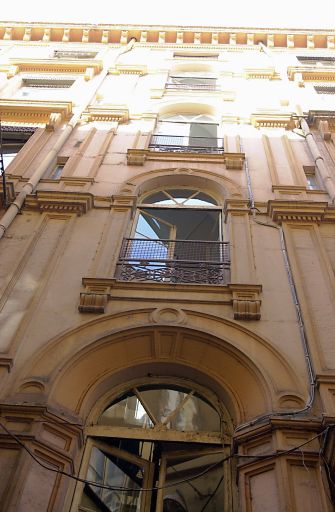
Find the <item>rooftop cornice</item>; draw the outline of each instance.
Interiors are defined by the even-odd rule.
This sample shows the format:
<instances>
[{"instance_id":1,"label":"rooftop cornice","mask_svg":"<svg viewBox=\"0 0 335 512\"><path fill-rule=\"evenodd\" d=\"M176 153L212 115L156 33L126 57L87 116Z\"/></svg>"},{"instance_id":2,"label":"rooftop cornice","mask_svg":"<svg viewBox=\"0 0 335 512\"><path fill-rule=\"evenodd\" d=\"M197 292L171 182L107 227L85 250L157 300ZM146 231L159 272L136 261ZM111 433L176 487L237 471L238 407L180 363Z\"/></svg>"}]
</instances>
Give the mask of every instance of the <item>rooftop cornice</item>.
<instances>
[{"instance_id":1,"label":"rooftop cornice","mask_svg":"<svg viewBox=\"0 0 335 512\"><path fill-rule=\"evenodd\" d=\"M59 43L70 42L74 43L117 44L126 44L130 38L135 37L139 43L150 45L157 44L162 45L167 44L171 45L190 44L195 47L228 45L233 46L245 45L247 47L251 47L260 43L272 48L327 49L335 49L335 29L313 29L238 27L192 26L152 25L90 24L35 22L23 23L25 22L0 22L0 41L16 41L42 43L46 42Z\"/></svg>"}]
</instances>

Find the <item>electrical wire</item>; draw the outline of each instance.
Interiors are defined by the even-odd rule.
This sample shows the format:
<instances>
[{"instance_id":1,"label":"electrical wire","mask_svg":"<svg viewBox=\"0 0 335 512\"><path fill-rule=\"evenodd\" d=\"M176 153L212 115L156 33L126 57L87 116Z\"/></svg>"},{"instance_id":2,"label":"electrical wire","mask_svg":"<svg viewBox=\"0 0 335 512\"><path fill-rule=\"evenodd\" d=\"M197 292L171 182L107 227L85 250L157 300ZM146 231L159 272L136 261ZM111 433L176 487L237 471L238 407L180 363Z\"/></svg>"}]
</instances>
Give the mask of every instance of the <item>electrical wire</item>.
<instances>
[{"instance_id":1,"label":"electrical wire","mask_svg":"<svg viewBox=\"0 0 335 512\"><path fill-rule=\"evenodd\" d=\"M219 481L215 489L206 502L202 508L200 512L204 512L210 502L213 498L217 492L223 480L223 476L222 476Z\"/></svg>"},{"instance_id":2,"label":"electrical wire","mask_svg":"<svg viewBox=\"0 0 335 512\"><path fill-rule=\"evenodd\" d=\"M137 490L141 492L150 492L175 487L178 485L192 481L199 478L220 465L232 458L246 458L258 460L268 460L277 458L291 453L297 450L323 435L328 433L330 429L335 427L335 424L329 425L322 431L303 443L288 450L265 455L252 455L230 454L219 461L209 466L201 472L188 478L169 484L162 486L156 486L148 488L142 488ZM41 462L37 456L13 433L0 421L0 427L26 451L32 458L36 462L45 469L57 474L62 475L84 484L103 489L112 490L123 492L133 491L133 488L129 487L113 486L103 484L78 477L62 470L53 468Z\"/></svg>"}]
</instances>

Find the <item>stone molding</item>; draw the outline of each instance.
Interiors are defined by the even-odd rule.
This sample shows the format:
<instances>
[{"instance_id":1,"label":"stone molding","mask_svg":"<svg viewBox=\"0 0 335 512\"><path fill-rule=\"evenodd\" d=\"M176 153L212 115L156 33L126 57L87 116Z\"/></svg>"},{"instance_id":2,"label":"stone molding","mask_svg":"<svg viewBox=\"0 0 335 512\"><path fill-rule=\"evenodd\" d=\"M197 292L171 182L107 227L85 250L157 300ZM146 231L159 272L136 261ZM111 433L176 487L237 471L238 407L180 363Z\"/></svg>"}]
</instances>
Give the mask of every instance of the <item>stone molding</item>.
<instances>
[{"instance_id":1,"label":"stone molding","mask_svg":"<svg viewBox=\"0 0 335 512\"><path fill-rule=\"evenodd\" d=\"M114 278L90 278L86 277L81 280L86 290L80 294L80 299L78 307L79 312L84 313L105 313L107 302L112 300L129 299L134 298L136 290L140 293L143 301L147 298L149 301L155 298L163 291L165 303L172 303L176 301L176 291L181 292L186 292L188 297L188 302L206 302L210 303L214 302L233 306L234 320L258 320L261 318L260 309L261 303L260 296L262 289L262 285L248 284L229 284L225 285L189 284L174 284L171 288L168 283L136 282L119 281ZM211 297L206 298L206 293L210 293ZM170 298L167 292L173 292ZM216 292L218 296L212 297ZM142 293L145 290L147 294ZM202 298L199 294L203 294Z\"/></svg>"},{"instance_id":2,"label":"stone molding","mask_svg":"<svg viewBox=\"0 0 335 512\"><path fill-rule=\"evenodd\" d=\"M246 28L217 27L207 28L202 27L158 26L147 26L129 25L125 26L104 24L94 25L80 24L76 25L63 23L38 23L4 22L0 24L1 38L5 41L42 42L71 42L87 44L126 44L131 37L136 37L139 45L151 47L156 45L175 48L181 47L209 48L224 45L230 49L245 47L259 50L259 41L270 48L274 47L283 48L323 48L334 49L334 36L332 30L329 34L323 30L324 38L320 41L320 30L291 30L267 28L258 29Z\"/></svg>"},{"instance_id":3,"label":"stone molding","mask_svg":"<svg viewBox=\"0 0 335 512\"><path fill-rule=\"evenodd\" d=\"M130 74L134 75L143 76L147 74L148 72L147 65L140 65L120 64L115 64L115 65L109 68L109 74L118 74L116 75L125 74Z\"/></svg>"},{"instance_id":4,"label":"stone molding","mask_svg":"<svg viewBox=\"0 0 335 512\"><path fill-rule=\"evenodd\" d=\"M305 222L315 222L319 223L324 219L328 203L324 202L302 201L296 201L270 200L268 203L268 209L267 213L272 220L280 224L284 221Z\"/></svg>"},{"instance_id":5,"label":"stone molding","mask_svg":"<svg viewBox=\"0 0 335 512\"><path fill-rule=\"evenodd\" d=\"M275 80L280 79L280 74L276 72L275 68L274 67L264 68L245 68L244 70L244 74L245 78L250 79L266 79Z\"/></svg>"},{"instance_id":6,"label":"stone molding","mask_svg":"<svg viewBox=\"0 0 335 512\"><path fill-rule=\"evenodd\" d=\"M268 111L270 112L254 113L251 114L250 119L251 124L257 128L262 127L276 127L274 128L280 127L289 128L292 123L292 119L291 114L282 113L278 112L272 112Z\"/></svg>"},{"instance_id":7,"label":"stone molding","mask_svg":"<svg viewBox=\"0 0 335 512\"><path fill-rule=\"evenodd\" d=\"M167 151L161 152L148 149L127 149L127 165L143 165L147 160L172 161L170 160L181 161L191 161L217 163L221 163L225 164L228 170L242 170L245 158L245 153L226 153L220 154L185 152L179 152Z\"/></svg>"},{"instance_id":8,"label":"stone molding","mask_svg":"<svg viewBox=\"0 0 335 512\"><path fill-rule=\"evenodd\" d=\"M287 69L287 73L289 80L294 81L297 74L297 78L302 78L303 81L333 81L335 78L335 70L333 66L328 67L324 66L321 68L316 66L289 66Z\"/></svg>"},{"instance_id":9,"label":"stone molding","mask_svg":"<svg viewBox=\"0 0 335 512\"><path fill-rule=\"evenodd\" d=\"M60 102L31 100L0 100L0 113L2 121L7 123L14 122L18 122L30 124L46 124L49 129L54 127L62 121L68 119L72 112L72 102L58 101Z\"/></svg>"},{"instance_id":10,"label":"stone molding","mask_svg":"<svg viewBox=\"0 0 335 512\"><path fill-rule=\"evenodd\" d=\"M10 66L18 68L18 72L50 73L73 73L86 75L88 69L92 69L94 75L100 73L103 67L103 63L102 60L90 59L56 59L58 58L50 59L19 59L13 58L9 60Z\"/></svg>"},{"instance_id":11,"label":"stone molding","mask_svg":"<svg viewBox=\"0 0 335 512\"><path fill-rule=\"evenodd\" d=\"M79 192L37 191L36 194L26 196L25 209L34 211L55 213L68 214L75 214L80 216L92 209L94 202L94 198L92 194Z\"/></svg>"},{"instance_id":12,"label":"stone molding","mask_svg":"<svg viewBox=\"0 0 335 512\"><path fill-rule=\"evenodd\" d=\"M82 119L88 122L93 121L111 122L124 123L129 120L129 109L125 106L115 106L106 104L102 106L92 105L94 106L89 106L87 110L82 114Z\"/></svg>"}]
</instances>

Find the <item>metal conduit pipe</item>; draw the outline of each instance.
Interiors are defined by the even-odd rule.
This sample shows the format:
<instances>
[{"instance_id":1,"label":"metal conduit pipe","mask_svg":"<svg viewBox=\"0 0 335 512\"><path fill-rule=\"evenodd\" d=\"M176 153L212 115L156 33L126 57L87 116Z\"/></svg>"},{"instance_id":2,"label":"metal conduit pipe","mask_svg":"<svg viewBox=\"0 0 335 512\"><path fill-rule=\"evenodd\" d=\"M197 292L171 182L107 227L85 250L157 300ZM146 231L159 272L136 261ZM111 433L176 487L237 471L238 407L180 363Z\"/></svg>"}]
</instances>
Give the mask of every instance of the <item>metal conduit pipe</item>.
<instances>
[{"instance_id":1,"label":"metal conduit pipe","mask_svg":"<svg viewBox=\"0 0 335 512\"><path fill-rule=\"evenodd\" d=\"M109 69L112 64L116 62L119 56L131 50L136 42L136 38L131 38L125 47L115 56L106 62L99 76L99 80L94 83L94 89L89 91L87 97L76 110L77 110L60 134L58 139L55 143L53 147L39 165L29 180L24 186L16 198L11 204L3 216L0 220L0 239L4 236L5 232L21 209L27 195L33 192L44 174L52 163L56 156L67 140L80 119L82 114L93 99L97 91L108 74Z\"/></svg>"},{"instance_id":2,"label":"metal conduit pipe","mask_svg":"<svg viewBox=\"0 0 335 512\"><path fill-rule=\"evenodd\" d=\"M300 337L307 368L309 384L309 395L304 407L298 410L278 411L273 411L255 418L238 426L235 430L236 432L252 426L262 421L269 419L274 416L286 417L304 413L311 409L314 402L315 397L316 379L311 358L310 350L300 305L288 256L286 243L283 228L280 226L259 221L256 217L256 209L250 175L247 160L245 160L245 167L244 165L248 191L248 197L253 221L257 224L278 230L280 237L280 244L289 283L291 293L295 308L298 321Z\"/></svg>"},{"instance_id":3,"label":"metal conduit pipe","mask_svg":"<svg viewBox=\"0 0 335 512\"><path fill-rule=\"evenodd\" d=\"M318 169L320 173L322 180L329 195L333 204L335 203L335 185L333 179L329 173L315 141L313 135L310 131L309 127L305 119L301 117L300 121L300 125L303 132L309 148L311 152L314 159L314 162Z\"/></svg>"}]
</instances>

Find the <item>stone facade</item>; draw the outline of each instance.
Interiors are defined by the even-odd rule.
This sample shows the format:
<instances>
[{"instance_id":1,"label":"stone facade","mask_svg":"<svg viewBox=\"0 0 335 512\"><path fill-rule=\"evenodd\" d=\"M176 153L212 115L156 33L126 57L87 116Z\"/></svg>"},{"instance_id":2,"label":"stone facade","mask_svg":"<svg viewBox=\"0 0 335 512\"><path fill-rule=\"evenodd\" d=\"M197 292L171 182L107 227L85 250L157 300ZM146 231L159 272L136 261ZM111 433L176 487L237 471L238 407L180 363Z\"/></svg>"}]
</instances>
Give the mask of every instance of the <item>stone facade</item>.
<instances>
[{"instance_id":1,"label":"stone facade","mask_svg":"<svg viewBox=\"0 0 335 512\"><path fill-rule=\"evenodd\" d=\"M61 511L165 512L172 511L292 512L322 512L334 510L335 495L335 204L335 32L216 29L176 27L61 26L17 23L0 26L0 107L6 182L2 187L0 229L0 390L0 510L8 512ZM100 469L93 453L99 453L109 471ZM212 414L219 419L220 429L209 421Z\"/></svg>"}]
</instances>

